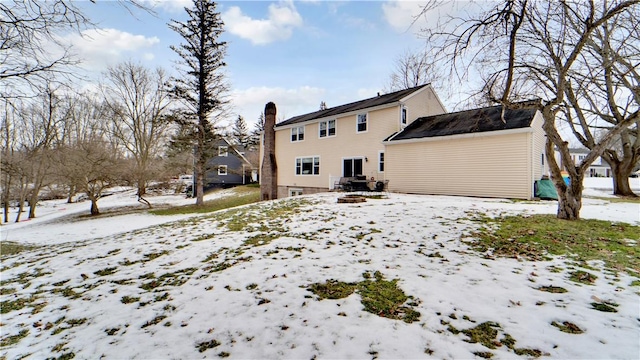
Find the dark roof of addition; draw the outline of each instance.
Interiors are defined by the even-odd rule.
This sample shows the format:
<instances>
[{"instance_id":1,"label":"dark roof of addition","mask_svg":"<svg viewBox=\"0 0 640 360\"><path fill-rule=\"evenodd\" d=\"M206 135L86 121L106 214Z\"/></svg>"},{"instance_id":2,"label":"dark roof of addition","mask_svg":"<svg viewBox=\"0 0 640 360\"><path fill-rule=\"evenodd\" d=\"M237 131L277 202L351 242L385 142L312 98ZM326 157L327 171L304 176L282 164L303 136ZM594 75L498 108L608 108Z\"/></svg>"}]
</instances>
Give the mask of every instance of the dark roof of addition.
<instances>
[{"instance_id":1,"label":"dark roof of addition","mask_svg":"<svg viewBox=\"0 0 640 360\"><path fill-rule=\"evenodd\" d=\"M276 127L284 126L323 118L335 116L350 112L394 103L429 85L429 84L419 86L395 92L381 95L367 99L354 102L306 114L293 117L276 124Z\"/></svg>"},{"instance_id":2,"label":"dark roof of addition","mask_svg":"<svg viewBox=\"0 0 640 360\"><path fill-rule=\"evenodd\" d=\"M495 106L419 118L394 136L390 136L387 140L392 141L453 135L525 128L530 126L536 112L536 108L510 109L506 109L504 115L505 122L502 121L502 105Z\"/></svg>"}]
</instances>

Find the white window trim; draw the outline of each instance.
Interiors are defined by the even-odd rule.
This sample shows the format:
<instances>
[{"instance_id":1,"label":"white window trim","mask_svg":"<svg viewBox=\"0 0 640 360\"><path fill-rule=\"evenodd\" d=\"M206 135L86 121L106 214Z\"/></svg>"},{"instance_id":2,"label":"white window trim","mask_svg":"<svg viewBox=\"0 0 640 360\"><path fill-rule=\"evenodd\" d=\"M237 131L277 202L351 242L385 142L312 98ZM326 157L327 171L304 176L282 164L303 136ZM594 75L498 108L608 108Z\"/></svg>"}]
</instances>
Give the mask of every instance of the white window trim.
<instances>
[{"instance_id":1,"label":"white window trim","mask_svg":"<svg viewBox=\"0 0 640 360\"><path fill-rule=\"evenodd\" d=\"M228 146L218 146L218 156L228 157ZM224 152L223 150L224 148Z\"/></svg>"},{"instance_id":2,"label":"white window trim","mask_svg":"<svg viewBox=\"0 0 640 360\"><path fill-rule=\"evenodd\" d=\"M369 118L368 113L360 113L356 115L356 133L364 133L368 132L369 128ZM366 120L365 125L366 123L366 130L362 131L359 131L359 119L360 115L365 115Z\"/></svg>"},{"instance_id":3,"label":"white window trim","mask_svg":"<svg viewBox=\"0 0 640 360\"><path fill-rule=\"evenodd\" d=\"M407 107L405 106L407 105L401 105L400 110L400 123L402 126L406 126L408 124L408 120L409 116ZM403 122L403 112L405 113L404 120Z\"/></svg>"},{"instance_id":4,"label":"white window trim","mask_svg":"<svg viewBox=\"0 0 640 360\"><path fill-rule=\"evenodd\" d=\"M384 165L386 162L385 151L380 151L378 152L377 167L377 171L383 174L384 170L380 170L380 167L381 163ZM381 162L380 159L380 155L382 154L384 158L385 157L383 161Z\"/></svg>"},{"instance_id":5,"label":"white window trim","mask_svg":"<svg viewBox=\"0 0 640 360\"><path fill-rule=\"evenodd\" d=\"M304 137L302 140L299 139L300 133L299 129L302 129L302 134L305 135L305 127L304 125L302 126L296 126L291 128L289 138L290 142L299 142L304 141ZM296 131L296 140L293 140L292 137L294 130Z\"/></svg>"},{"instance_id":6,"label":"white window trim","mask_svg":"<svg viewBox=\"0 0 640 360\"><path fill-rule=\"evenodd\" d=\"M302 188L289 188L289 197L295 196L299 196L304 194Z\"/></svg>"},{"instance_id":7,"label":"white window trim","mask_svg":"<svg viewBox=\"0 0 640 360\"><path fill-rule=\"evenodd\" d=\"M337 133L337 120L335 119L331 119L327 120L321 121L318 124L318 137L321 139L333 137L335 137ZM333 126L334 132L333 136L329 134L329 122L330 122L333 121L334 127ZM326 135L324 136L321 135L321 124L325 124L326 128Z\"/></svg>"},{"instance_id":8,"label":"white window trim","mask_svg":"<svg viewBox=\"0 0 640 360\"><path fill-rule=\"evenodd\" d=\"M296 157L294 163L294 175L297 176L320 176L320 156L318 155L314 155L312 156L306 156ZM298 160L307 159L309 158L313 159L312 160L312 169L310 174L297 173L297 164ZM319 171L318 169L318 174L313 174L314 165L314 161L317 157L318 161L318 165ZM302 173L302 168L301 171Z\"/></svg>"},{"instance_id":9,"label":"white window trim","mask_svg":"<svg viewBox=\"0 0 640 360\"><path fill-rule=\"evenodd\" d=\"M223 176L228 175L228 169L227 165L219 165L218 168L218 175L219 175Z\"/></svg>"}]
</instances>

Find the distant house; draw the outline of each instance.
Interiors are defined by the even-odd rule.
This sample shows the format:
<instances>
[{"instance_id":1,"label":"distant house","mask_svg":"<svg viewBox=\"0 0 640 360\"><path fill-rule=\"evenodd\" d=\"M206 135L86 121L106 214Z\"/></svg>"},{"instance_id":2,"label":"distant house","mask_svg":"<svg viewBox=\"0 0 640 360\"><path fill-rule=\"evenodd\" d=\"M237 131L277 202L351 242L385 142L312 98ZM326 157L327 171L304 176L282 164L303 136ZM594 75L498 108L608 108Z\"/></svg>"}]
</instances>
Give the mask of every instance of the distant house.
<instances>
[{"instance_id":1,"label":"distant house","mask_svg":"<svg viewBox=\"0 0 640 360\"><path fill-rule=\"evenodd\" d=\"M244 148L238 145L231 144L227 139L221 138L214 143L214 155L207 162L207 171L205 177L204 184L205 188L227 187L245 184L252 182L252 175L253 167L244 154Z\"/></svg>"},{"instance_id":2,"label":"distant house","mask_svg":"<svg viewBox=\"0 0 640 360\"><path fill-rule=\"evenodd\" d=\"M331 190L341 177L361 176L374 181L389 180L388 187L391 191L407 193L458 195L531 199L534 192L534 181L541 178L545 171L544 134L541 127L541 115L530 109L504 111L506 122L502 122L502 107L492 107L448 114L430 85L424 85L290 118L275 125L275 151L277 163L278 197L319 192Z\"/></svg>"},{"instance_id":3,"label":"distant house","mask_svg":"<svg viewBox=\"0 0 640 360\"><path fill-rule=\"evenodd\" d=\"M596 160L591 163L588 169L585 173L585 177L612 177L612 172L609 164L600 157L599 156ZM589 154L590 150L583 148L570 148L569 152L574 164L580 164L584 159ZM562 164L561 169L566 167L562 163L561 158L556 151L556 158L559 164Z\"/></svg>"}]
</instances>

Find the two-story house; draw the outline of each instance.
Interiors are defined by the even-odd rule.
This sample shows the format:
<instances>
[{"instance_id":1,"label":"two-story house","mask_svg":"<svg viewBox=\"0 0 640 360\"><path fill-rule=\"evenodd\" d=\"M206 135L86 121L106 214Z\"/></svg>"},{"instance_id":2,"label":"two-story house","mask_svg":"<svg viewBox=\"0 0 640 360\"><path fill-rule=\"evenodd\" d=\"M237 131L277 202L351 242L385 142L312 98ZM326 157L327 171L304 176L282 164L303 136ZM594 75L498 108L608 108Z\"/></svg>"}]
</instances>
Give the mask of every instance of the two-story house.
<instances>
[{"instance_id":1,"label":"two-story house","mask_svg":"<svg viewBox=\"0 0 640 360\"><path fill-rule=\"evenodd\" d=\"M547 173L544 146L545 142L541 115L534 109L507 110L497 106L452 113L447 113L431 86L424 85L290 118L275 125L275 157L277 161L278 197L329 191L341 177L363 176L367 179L388 181L388 190L396 192L426 194L457 195L530 199L534 197L534 182Z\"/></svg>"},{"instance_id":2,"label":"two-story house","mask_svg":"<svg viewBox=\"0 0 640 360\"><path fill-rule=\"evenodd\" d=\"M368 178L385 179L385 146L382 141L391 135L398 132L418 117L446 113L445 108L430 85L424 85L371 98L291 118L275 125L275 151L278 169L278 197L329 191L340 178L362 175Z\"/></svg>"},{"instance_id":3,"label":"two-story house","mask_svg":"<svg viewBox=\"0 0 640 360\"><path fill-rule=\"evenodd\" d=\"M612 172L609 164L600 157L599 157L591 163L588 169L585 173L585 177L612 177ZM569 152L574 164L580 164L586 157L589 154L590 150L583 148L570 148ZM562 162L559 153L556 152L556 159L563 169L566 166Z\"/></svg>"},{"instance_id":4,"label":"two-story house","mask_svg":"<svg viewBox=\"0 0 640 360\"><path fill-rule=\"evenodd\" d=\"M227 139L221 138L214 143L213 156L207 162L206 167L207 169L205 177L204 185L206 189L221 187L228 187L238 185L246 184L252 181L252 173L253 167L248 159L244 156L244 149L239 145L231 144Z\"/></svg>"}]
</instances>

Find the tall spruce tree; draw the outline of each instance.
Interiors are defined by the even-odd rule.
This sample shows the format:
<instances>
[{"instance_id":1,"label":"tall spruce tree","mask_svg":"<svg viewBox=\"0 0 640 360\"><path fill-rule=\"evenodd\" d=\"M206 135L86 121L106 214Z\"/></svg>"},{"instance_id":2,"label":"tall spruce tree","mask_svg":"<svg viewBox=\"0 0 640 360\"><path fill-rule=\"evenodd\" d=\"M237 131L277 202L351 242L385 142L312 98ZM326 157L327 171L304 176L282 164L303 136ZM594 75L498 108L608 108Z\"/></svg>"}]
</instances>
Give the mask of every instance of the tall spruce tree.
<instances>
[{"instance_id":1,"label":"tall spruce tree","mask_svg":"<svg viewBox=\"0 0 640 360\"><path fill-rule=\"evenodd\" d=\"M181 57L180 65L181 77L171 79L170 91L172 95L183 104L182 110L178 118L180 123L189 127L193 138L196 180L196 205L203 205L204 182L206 165L216 132L214 125L221 116L228 102L225 97L228 90L222 69L226 65L223 60L226 50L226 42L220 40L224 25L219 12L216 12L216 3L209 0L193 0L193 7L184 9L190 17L185 23L173 20L168 24L169 28L178 33L182 38L184 42L179 45L169 47Z\"/></svg>"},{"instance_id":2,"label":"tall spruce tree","mask_svg":"<svg viewBox=\"0 0 640 360\"><path fill-rule=\"evenodd\" d=\"M242 116L238 115L233 125L231 130L231 134L236 144L240 145L244 148L247 148L249 146L250 136L248 128L246 122Z\"/></svg>"}]
</instances>

